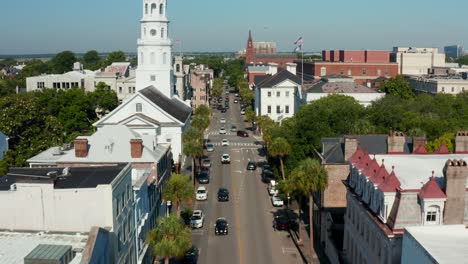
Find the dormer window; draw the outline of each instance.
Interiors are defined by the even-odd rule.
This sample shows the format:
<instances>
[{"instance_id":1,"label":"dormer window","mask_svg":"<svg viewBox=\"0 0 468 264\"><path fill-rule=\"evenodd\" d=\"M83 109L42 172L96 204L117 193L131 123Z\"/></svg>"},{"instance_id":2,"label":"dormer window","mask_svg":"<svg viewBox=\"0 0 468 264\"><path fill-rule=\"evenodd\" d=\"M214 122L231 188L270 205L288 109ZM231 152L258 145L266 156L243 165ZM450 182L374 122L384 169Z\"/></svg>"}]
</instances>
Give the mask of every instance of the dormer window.
<instances>
[{"instance_id":1,"label":"dormer window","mask_svg":"<svg viewBox=\"0 0 468 264\"><path fill-rule=\"evenodd\" d=\"M136 112L142 112L142 104L141 103L137 103L136 106Z\"/></svg>"},{"instance_id":2,"label":"dormer window","mask_svg":"<svg viewBox=\"0 0 468 264\"><path fill-rule=\"evenodd\" d=\"M429 206L428 208L427 206L427 210L425 213L425 224L430 225L435 225L439 224L439 213L440 211L438 206Z\"/></svg>"}]
</instances>

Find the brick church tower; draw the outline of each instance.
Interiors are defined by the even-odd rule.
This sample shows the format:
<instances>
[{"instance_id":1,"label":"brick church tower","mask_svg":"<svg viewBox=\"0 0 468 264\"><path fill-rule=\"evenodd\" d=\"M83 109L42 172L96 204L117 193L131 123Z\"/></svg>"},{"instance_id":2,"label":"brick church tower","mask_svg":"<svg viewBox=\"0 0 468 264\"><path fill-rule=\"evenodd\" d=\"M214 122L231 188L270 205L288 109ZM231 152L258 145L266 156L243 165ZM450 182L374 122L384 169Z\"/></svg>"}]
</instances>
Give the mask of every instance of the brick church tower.
<instances>
[{"instance_id":1,"label":"brick church tower","mask_svg":"<svg viewBox=\"0 0 468 264\"><path fill-rule=\"evenodd\" d=\"M250 64L251 62L255 62L255 50L253 41L251 33L251 30L249 30L249 35L247 43L246 52L246 64Z\"/></svg>"}]
</instances>

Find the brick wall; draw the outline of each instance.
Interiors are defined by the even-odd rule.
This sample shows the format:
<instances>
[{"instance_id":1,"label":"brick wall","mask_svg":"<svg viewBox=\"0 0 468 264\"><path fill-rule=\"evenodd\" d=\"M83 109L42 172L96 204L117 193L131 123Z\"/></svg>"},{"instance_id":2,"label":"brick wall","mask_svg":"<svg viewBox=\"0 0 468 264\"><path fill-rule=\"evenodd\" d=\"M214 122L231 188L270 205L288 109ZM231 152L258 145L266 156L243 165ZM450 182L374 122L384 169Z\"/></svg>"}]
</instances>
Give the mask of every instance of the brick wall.
<instances>
[{"instance_id":1,"label":"brick wall","mask_svg":"<svg viewBox=\"0 0 468 264\"><path fill-rule=\"evenodd\" d=\"M324 195L324 200L322 206L328 208L338 208L342 207L342 208L346 207L346 188L342 181L346 179L350 173L349 164L343 164L339 165L324 165L328 173L328 186L325 190Z\"/></svg>"},{"instance_id":2,"label":"brick wall","mask_svg":"<svg viewBox=\"0 0 468 264\"><path fill-rule=\"evenodd\" d=\"M355 78L364 79L374 79L381 76L392 77L396 76L398 73L398 64L396 63L381 64L363 63L336 63L320 62L316 62L314 68L314 75L316 76L320 75L321 67L326 67L326 75L337 74L341 74ZM310 72L304 69L305 74L310 74ZM351 71L351 75L348 75L350 69Z\"/></svg>"}]
</instances>

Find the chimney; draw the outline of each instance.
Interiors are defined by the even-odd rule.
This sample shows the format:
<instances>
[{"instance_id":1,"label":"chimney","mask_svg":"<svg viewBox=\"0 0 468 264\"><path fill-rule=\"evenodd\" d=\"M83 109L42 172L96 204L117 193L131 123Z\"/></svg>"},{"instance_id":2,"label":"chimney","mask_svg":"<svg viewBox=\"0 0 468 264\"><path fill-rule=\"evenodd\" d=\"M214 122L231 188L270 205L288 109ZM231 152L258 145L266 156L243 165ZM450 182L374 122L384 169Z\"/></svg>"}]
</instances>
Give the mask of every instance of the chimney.
<instances>
[{"instance_id":1,"label":"chimney","mask_svg":"<svg viewBox=\"0 0 468 264\"><path fill-rule=\"evenodd\" d=\"M406 140L405 136L403 132L395 131L391 131L390 134L387 139L388 150L387 153L390 154L400 154L404 153L404 148Z\"/></svg>"},{"instance_id":2,"label":"chimney","mask_svg":"<svg viewBox=\"0 0 468 264\"><path fill-rule=\"evenodd\" d=\"M346 136L344 139L344 154L345 154L344 158L346 162L349 162L349 160L352 156L357 150L358 146L358 141L356 137Z\"/></svg>"},{"instance_id":3,"label":"chimney","mask_svg":"<svg viewBox=\"0 0 468 264\"><path fill-rule=\"evenodd\" d=\"M277 73L278 69L278 64L274 63L268 63L268 74L273 75L275 75Z\"/></svg>"},{"instance_id":4,"label":"chimney","mask_svg":"<svg viewBox=\"0 0 468 264\"><path fill-rule=\"evenodd\" d=\"M287 71L291 72L294 75L296 75L296 72L297 64L293 63L286 63L286 67Z\"/></svg>"},{"instance_id":5,"label":"chimney","mask_svg":"<svg viewBox=\"0 0 468 264\"><path fill-rule=\"evenodd\" d=\"M87 157L88 153L88 140L84 138L78 138L74 140L75 153L75 157L83 158Z\"/></svg>"},{"instance_id":6,"label":"chimney","mask_svg":"<svg viewBox=\"0 0 468 264\"><path fill-rule=\"evenodd\" d=\"M425 146L426 144L426 138L424 137L413 137L413 147L412 152L413 152L421 145Z\"/></svg>"},{"instance_id":7,"label":"chimney","mask_svg":"<svg viewBox=\"0 0 468 264\"><path fill-rule=\"evenodd\" d=\"M143 146L142 142L143 143L142 139L132 139L130 140L131 148L131 157L134 158L141 158L142 156Z\"/></svg>"},{"instance_id":8,"label":"chimney","mask_svg":"<svg viewBox=\"0 0 468 264\"><path fill-rule=\"evenodd\" d=\"M465 189L466 183L468 176L468 169L466 161L462 160L448 160L443 170L445 178L445 183L446 187L445 191L447 198L444 210L444 224L464 224L464 212L463 208L465 208Z\"/></svg>"},{"instance_id":9,"label":"chimney","mask_svg":"<svg viewBox=\"0 0 468 264\"><path fill-rule=\"evenodd\" d=\"M458 154L467 154L468 152L468 131L459 131L456 133L455 140L455 153Z\"/></svg>"}]
</instances>

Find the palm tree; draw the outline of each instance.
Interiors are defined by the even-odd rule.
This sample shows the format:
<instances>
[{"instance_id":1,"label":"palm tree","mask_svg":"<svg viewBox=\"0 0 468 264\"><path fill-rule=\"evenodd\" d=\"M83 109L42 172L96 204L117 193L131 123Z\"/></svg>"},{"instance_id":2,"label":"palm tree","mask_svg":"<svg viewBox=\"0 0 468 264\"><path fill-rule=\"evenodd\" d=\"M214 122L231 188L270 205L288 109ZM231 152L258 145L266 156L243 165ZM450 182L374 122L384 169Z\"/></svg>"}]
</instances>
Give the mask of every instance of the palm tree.
<instances>
[{"instance_id":1,"label":"palm tree","mask_svg":"<svg viewBox=\"0 0 468 264\"><path fill-rule=\"evenodd\" d=\"M197 116L205 116L209 117L211 115L211 111L208 106L204 105L201 105L199 106L195 109L194 114Z\"/></svg>"},{"instance_id":2,"label":"palm tree","mask_svg":"<svg viewBox=\"0 0 468 264\"><path fill-rule=\"evenodd\" d=\"M328 176L327 172L323 166L316 160L309 158L301 161L296 168L292 171L290 176L285 185L288 190L298 195L307 196L308 194L309 200L309 217L310 239L310 256L309 263L311 263L313 258L315 255L314 246L313 223L313 211L314 199L313 194L314 192L323 191L327 187L328 183ZM299 233L299 240L301 239L301 235Z\"/></svg>"},{"instance_id":3,"label":"palm tree","mask_svg":"<svg viewBox=\"0 0 468 264\"><path fill-rule=\"evenodd\" d=\"M278 157L280 160L281 170L283 181L285 180L284 166L284 162L283 159L289 154L291 150L291 146L290 145L286 139L281 137L276 137L278 138L274 138L268 146L268 151L270 156L274 157Z\"/></svg>"},{"instance_id":4,"label":"palm tree","mask_svg":"<svg viewBox=\"0 0 468 264\"><path fill-rule=\"evenodd\" d=\"M184 224L181 218L175 215L171 215L166 218L159 218L157 227L148 233L147 241L151 249L154 256L159 256L164 257L165 264L169 264L170 257L180 257L184 255L186 251L192 246L191 237L191 231Z\"/></svg>"},{"instance_id":5,"label":"palm tree","mask_svg":"<svg viewBox=\"0 0 468 264\"><path fill-rule=\"evenodd\" d=\"M193 185L195 185L195 159L203 155L203 138L201 133L196 129L192 127L191 127L184 132L183 137L183 145L184 149L183 150L185 155L190 156L192 160L192 175Z\"/></svg>"},{"instance_id":6,"label":"palm tree","mask_svg":"<svg viewBox=\"0 0 468 264\"><path fill-rule=\"evenodd\" d=\"M210 123L210 121L209 116L200 115L196 115L192 117L191 126L195 128L200 132L203 133L204 130L209 127Z\"/></svg>"},{"instance_id":7,"label":"palm tree","mask_svg":"<svg viewBox=\"0 0 468 264\"><path fill-rule=\"evenodd\" d=\"M163 192L163 196L164 200L169 201L175 204L176 208L177 216L180 216L180 211L181 211L180 207L182 202L190 202L192 199L194 191L194 187L193 187L189 177L188 176L184 176L180 174L172 174L170 178L164 187Z\"/></svg>"}]
</instances>

